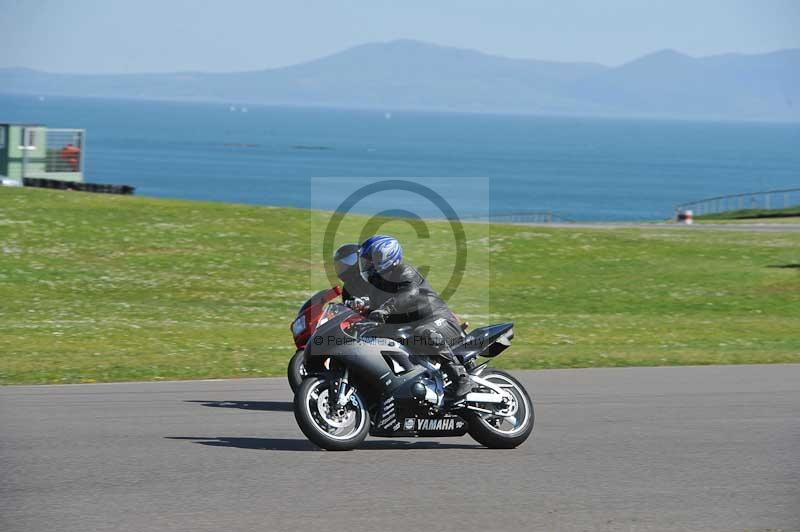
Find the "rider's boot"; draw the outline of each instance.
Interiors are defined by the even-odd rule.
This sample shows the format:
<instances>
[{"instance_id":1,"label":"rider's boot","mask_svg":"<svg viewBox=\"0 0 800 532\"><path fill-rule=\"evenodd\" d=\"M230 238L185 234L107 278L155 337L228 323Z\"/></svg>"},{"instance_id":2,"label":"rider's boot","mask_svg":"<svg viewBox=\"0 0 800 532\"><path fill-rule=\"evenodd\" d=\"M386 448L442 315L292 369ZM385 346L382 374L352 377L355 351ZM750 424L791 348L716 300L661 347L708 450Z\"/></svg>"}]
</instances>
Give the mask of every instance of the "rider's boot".
<instances>
[{"instance_id":1,"label":"rider's boot","mask_svg":"<svg viewBox=\"0 0 800 532\"><path fill-rule=\"evenodd\" d=\"M459 401L464 398L468 393L472 391L472 384L469 374L464 366L454 354L441 333L433 329L427 329L422 333L427 345L431 349L435 350L442 359L442 369L450 378L455 385L452 400Z\"/></svg>"},{"instance_id":2,"label":"rider's boot","mask_svg":"<svg viewBox=\"0 0 800 532\"><path fill-rule=\"evenodd\" d=\"M443 367L450 377L456 387L455 387L453 399L458 400L465 398L468 393L472 391L473 383L465 367L461 364L455 361L449 361L449 360L444 363Z\"/></svg>"}]
</instances>

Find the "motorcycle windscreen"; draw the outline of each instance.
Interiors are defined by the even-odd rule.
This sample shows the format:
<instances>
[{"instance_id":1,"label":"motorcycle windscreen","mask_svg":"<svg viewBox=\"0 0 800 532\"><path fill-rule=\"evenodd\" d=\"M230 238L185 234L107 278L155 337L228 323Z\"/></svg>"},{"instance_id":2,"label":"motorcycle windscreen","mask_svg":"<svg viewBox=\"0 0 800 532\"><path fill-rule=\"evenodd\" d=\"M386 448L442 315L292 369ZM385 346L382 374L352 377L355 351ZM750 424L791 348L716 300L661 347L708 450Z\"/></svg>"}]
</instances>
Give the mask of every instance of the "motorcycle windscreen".
<instances>
[{"instance_id":1,"label":"motorcycle windscreen","mask_svg":"<svg viewBox=\"0 0 800 532\"><path fill-rule=\"evenodd\" d=\"M317 323L318 328L337 317L343 314L351 315L356 314L352 309L340 303L329 303L323 308L322 314Z\"/></svg>"}]
</instances>

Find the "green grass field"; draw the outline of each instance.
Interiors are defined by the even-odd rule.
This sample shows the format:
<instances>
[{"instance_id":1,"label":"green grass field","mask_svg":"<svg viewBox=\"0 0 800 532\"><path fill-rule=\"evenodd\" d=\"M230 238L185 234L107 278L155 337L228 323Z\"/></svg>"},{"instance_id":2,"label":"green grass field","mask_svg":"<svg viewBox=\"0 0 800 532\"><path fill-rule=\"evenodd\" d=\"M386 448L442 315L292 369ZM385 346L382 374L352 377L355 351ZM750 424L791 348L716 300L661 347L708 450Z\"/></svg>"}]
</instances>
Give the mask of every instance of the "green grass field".
<instances>
[{"instance_id":1,"label":"green grass field","mask_svg":"<svg viewBox=\"0 0 800 532\"><path fill-rule=\"evenodd\" d=\"M0 383L58 383L282 375L293 348L288 326L298 307L322 278L320 260L314 257L316 228L323 227L328 215L299 210L23 189L0 189ZM508 368L538 368L688 364L800 362L800 233L761 233L659 229L573 229L467 224L469 271L451 304L475 326L508 319L516 322L516 344L495 363ZM431 223L430 239L418 242L407 223L395 219L380 229L403 239L412 263L430 264L435 288L446 282L452 268L447 224ZM343 226L345 236L355 241L365 219L351 218Z\"/></svg>"}]
</instances>

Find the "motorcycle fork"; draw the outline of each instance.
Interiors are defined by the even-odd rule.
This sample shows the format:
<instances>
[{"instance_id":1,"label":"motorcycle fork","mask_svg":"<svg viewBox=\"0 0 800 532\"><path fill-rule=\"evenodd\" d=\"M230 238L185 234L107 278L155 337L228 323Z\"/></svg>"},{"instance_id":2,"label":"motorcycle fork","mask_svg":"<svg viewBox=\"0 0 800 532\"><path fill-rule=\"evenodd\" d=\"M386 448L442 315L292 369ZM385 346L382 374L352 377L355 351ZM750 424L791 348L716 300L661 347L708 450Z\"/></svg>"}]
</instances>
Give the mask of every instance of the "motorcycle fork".
<instances>
[{"instance_id":1,"label":"motorcycle fork","mask_svg":"<svg viewBox=\"0 0 800 532\"><path fill-rule=\"evenodd\" d=\"M328 400L330 408L332 409L341 407L345 405L354 391L352 388L348 391L349 377L349 369L345 365L343 372L339 378L331 380L329 384Z\"/></svg>"},{"instance_id":2,"label":"motorcycle fork","mask_svg":"<svg viewBox=\"0 0 800 532\"><path fill-rule=\"evenodd\" d=\"M349 397L352 393L352 391L348 392L348 386L349 368L345 367L344 372L339 382L339 385L337 390L336 401L337 405L342 406L349 400Z\"/></svg>"}]
</instances>

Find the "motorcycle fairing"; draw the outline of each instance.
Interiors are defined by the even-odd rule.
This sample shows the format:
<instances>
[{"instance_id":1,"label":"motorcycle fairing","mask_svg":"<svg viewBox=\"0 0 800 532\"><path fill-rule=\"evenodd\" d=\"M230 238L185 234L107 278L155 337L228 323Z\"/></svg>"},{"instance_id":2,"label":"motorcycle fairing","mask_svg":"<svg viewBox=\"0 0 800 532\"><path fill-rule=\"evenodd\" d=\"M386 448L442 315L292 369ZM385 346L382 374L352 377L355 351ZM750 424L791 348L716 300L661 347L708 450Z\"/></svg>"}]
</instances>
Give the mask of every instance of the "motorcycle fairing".
<instances>
[{"instance_id":1,"label":"motorcycle fairing","mask_svg":"<svg viewBox=\"0 0 800 532\"><path fill-rule=\"evenodd\" d=\"M346 307L335 305L337 312L318 327L313 337L309 340L304 353L306 367L309 372L324 372L323 361L329 358L338 360L347 366L353 378L357 379L364 385L371 387L377 397L383 397L389 394L394 394L396 389L414 380L429 370L425 367L417 366L400 374L396 373L384 354L396 352L410 358L411 354L403 345L389 338L367 336L357 339L345 333L341 327L342 322L356 314ZM369 328L369 323L363 324Z\"/></svg>"},{"instance_id":2,"label":"motorcycle fairing","mask_svg":"<svg viewBox=\"0 0 800 532\"><path fill-rule=\"evenodd\" d=\"M440 416L434 416L402 417L394 416L392 422L384 425L373 423L369 435L376 437L441 437L462 436L466 434L469 427L465 419L455 414L448 414Z\"/></svg>"}]
</instances>

